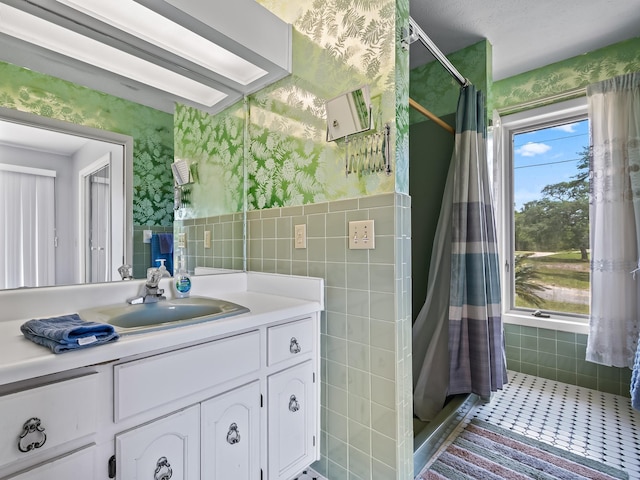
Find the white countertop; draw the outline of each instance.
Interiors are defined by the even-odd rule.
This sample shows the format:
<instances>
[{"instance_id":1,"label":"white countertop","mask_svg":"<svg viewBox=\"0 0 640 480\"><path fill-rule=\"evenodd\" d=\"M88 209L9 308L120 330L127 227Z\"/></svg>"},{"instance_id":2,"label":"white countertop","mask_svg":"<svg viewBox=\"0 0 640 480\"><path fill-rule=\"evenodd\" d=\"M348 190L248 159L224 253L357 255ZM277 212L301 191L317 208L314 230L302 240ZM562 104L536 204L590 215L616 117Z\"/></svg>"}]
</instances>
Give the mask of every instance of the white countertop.
<instances>
[{"instance_id":1,"label":"white countertop","mask_svg":"<svg viewBox=\"0 0 640 480\"><path fill-rule=\"evenodd\" d=\"M87 307L117 303L121 297L123 302L129 296L122 296L123 290L130 296L134 296L143 282L116 282L112 284L86 285L0 292L0 385L128 357L200 342L222 336L253 329L272 321L276 315L280 318L292 318L323 310L324 286L322 278L298 277L247 272L224 275L213 275L193 277L192 295L219 298L242 305L250 309L249 313L203 323L138 334L122 335L118 341L89 348L57 354L24 338L20 330L20 325L31 318L42 318L74 312ZM49 309L46 303L47 299L51 300Z\"/></svg>"}]
</instances>

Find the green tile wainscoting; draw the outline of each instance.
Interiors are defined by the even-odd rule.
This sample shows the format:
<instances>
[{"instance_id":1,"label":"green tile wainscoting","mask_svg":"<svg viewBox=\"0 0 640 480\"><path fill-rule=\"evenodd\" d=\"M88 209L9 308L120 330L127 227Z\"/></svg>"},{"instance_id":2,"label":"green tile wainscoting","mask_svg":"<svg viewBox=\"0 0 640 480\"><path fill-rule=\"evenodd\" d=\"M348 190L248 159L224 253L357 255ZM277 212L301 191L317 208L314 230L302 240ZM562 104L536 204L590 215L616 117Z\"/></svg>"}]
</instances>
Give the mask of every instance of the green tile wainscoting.
<instances>
[{"instance_id":1,"label":"green tile wainscoting","mask_svg":"<svg viewBox=\"0 0 640 480\"><path fill-rule=\"evenodd\" d=\"M325 278L326 297L322 323L321 352L322 363L321 386L322 458L312 468L333 480L413 479L412 393L411 358L410 197L391 193L331 202L248 211L248 270L319 277ZM348 250L348 221L366 219L375 220L375 250ZM294 249L294 225L306 224L307 249Z\"/></svg>"},{"instance_id":2,"label":"green tile wainscoting","mask_svg":"<svg viewBox=\"0 0 640 480\"><path fill-rule=\"evenodd\" d=\"M184 220L174 220L174 249L177 253L178 233L186 233L186 254L187 270L192 274L196 266L226 269L242 270L244 263L243 237L244 233L243 224L245 215L242 212ZM204 239L205 231L210 232L211 238L210 247L205 248Z\"/></svg>"},{"instance_id":3,"label":"green tile wainscoting","mask_svg":"<svg viewBox=\"0 0 640 480\"><path fill-rule=\"evenodd\" d=\"M520 372L604 392L630 397L629 389L631 376L631 370L627 368L608 367L585 361L587 335L565 332L542 328L505 324L505 337L507 364L509 370Z\"/></svg>"}]
</instances>

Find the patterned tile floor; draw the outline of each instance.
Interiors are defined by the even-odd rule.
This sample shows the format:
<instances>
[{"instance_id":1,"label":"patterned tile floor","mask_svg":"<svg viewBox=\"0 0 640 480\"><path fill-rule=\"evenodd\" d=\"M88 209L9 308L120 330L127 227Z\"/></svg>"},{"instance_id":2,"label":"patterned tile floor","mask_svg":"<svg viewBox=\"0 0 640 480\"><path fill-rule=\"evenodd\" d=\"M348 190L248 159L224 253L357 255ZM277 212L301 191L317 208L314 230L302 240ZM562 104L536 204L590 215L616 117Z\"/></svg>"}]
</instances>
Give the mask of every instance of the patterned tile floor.
<instances>
[{"instance_id":1,"label":"patterned tile floor","mask_svg":"<svg viewBox=\"0 0 640 480\"><path fill-rule=\"evenodd\" d=\"M640 412L633 410L628 398L515 372L509 372L509 382L504 390L495 393L490 403L477 405L467 418L475 417L530 437L627 471L631 480L640 480Z\"/></svg>"}]
</instances>

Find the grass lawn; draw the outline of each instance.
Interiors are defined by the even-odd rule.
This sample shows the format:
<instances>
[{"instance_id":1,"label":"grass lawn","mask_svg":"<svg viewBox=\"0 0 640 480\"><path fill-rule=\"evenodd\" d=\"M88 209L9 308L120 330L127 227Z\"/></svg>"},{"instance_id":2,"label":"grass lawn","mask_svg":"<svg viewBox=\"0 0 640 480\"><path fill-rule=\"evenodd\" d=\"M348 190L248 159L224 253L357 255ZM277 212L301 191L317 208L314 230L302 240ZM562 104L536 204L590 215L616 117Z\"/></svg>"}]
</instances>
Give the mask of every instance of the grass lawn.
<instances>
[{"instance_id":1,"label":"grass lawn","mask_svg":"<svg viewBox=\"0 0 640 480\"><path fill-rule=\"evenodd\" d=\"M571 313L587 315L590 313L588 304L581 304L561 302L546 300L543 301L541 306L537 306L517 297L516 300L516 306L520 308L530 308L536 310L540 309L545 312L556 312Z\"/></svg>"},{"instance_id":2,"label":"grass lawn","mask_svg":"<svg viewBox=\"0 0 640 480\"><path fill-rule=\"evenodd\" d=\"M581 260L579 251L572 251L568 252L558 252L548 256L530 257L526 259L526 262L535 265L539 278L536 283L547 285L588 290L590 283L589 261L585 261ZM527 252L515 252L518 254Z\"/></svg>"},{"instance_id":3,"label":"grass lawn","mask_svg":"<svg viewBox=\"0 0 640 480\"><path fill-rule=\"evenodd\" d=\"M590 285L590 263L581 259L580 251L567 251L544 255L528 257L524 262L534 266L537 278L531 282L544 286L551 287L558 287L589 291ZM516 305L520 307L538 309L549 311L583 314L589 314L589 304L562 302L551 300L543 300L540 306L530 304L521 298L516 297ZM521 254L530 252L515 252Z\"/></svg>"}]
</instances>

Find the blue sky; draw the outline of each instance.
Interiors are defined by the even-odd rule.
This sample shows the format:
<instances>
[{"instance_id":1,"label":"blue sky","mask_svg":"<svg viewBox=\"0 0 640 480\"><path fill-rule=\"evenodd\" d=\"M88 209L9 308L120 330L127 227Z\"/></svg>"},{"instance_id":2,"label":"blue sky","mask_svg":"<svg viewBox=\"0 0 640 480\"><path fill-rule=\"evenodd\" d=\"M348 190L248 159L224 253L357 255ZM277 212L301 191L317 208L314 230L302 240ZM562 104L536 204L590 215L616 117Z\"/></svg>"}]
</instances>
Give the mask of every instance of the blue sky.
<instances>
[{"instance_id":1,"label":"blue sky","mask_svg":"<svg viewBox=\"0 0 640 480\"><path fill-rule=\"evenodd\" d=\"M584 146L589 146L589 133L588 120L576 122L515 135L514 140L514 201L516 210L520 210L524 203L541 198L541 189L550 184L570 180L572 176L576 174L576 167Z\"/></svg>"}]
</instances>

